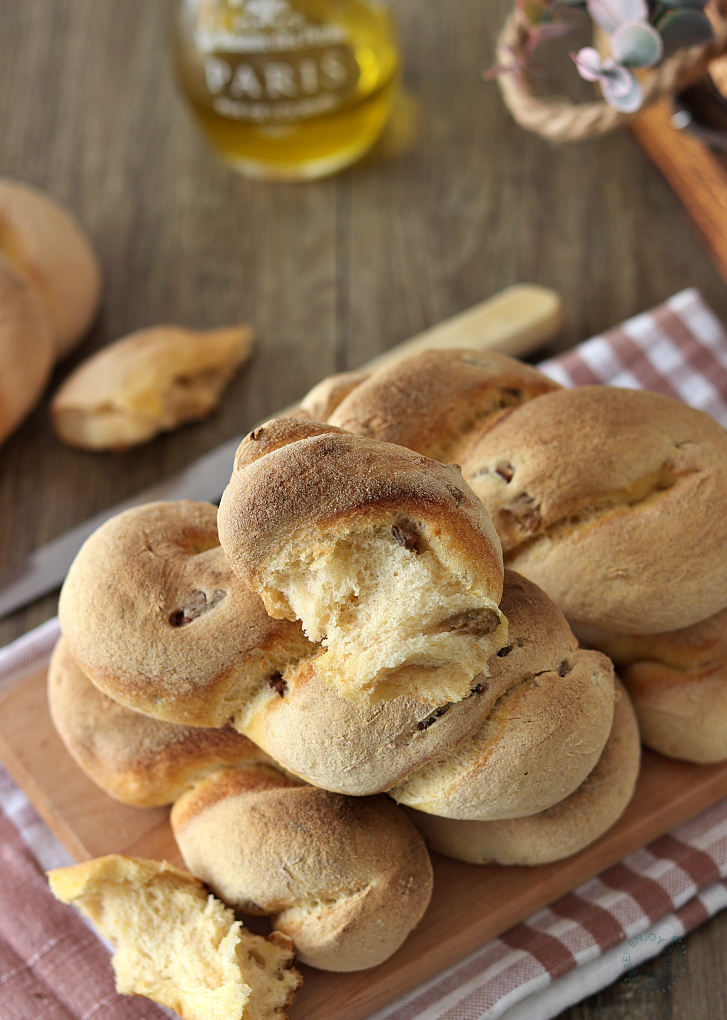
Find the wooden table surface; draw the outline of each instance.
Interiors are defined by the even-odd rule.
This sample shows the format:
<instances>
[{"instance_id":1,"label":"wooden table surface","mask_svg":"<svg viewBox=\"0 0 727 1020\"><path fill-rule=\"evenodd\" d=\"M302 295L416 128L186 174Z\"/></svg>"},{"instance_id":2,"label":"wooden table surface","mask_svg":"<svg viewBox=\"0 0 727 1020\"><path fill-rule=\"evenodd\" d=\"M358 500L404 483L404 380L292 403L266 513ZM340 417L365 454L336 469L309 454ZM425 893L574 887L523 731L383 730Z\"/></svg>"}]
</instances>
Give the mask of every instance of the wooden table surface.
<instances>
[{"instance_id":1,"label":"wooden table surface","mask_svg":"<svg viewBox=\"0 0 727 1020\"><path fill-rule=\"evenodd\" d=\"M397 115L398 128L375 156L338 177L304 186L247 182L220 165L201 140L173 86L168 51L169 3L161 0L3 0L0 10L0 174L27 180L66 202L89 231L101 259L105 280L102 313L80 349L56 371L49 394L74 364L100 346L134 329L163 322L206 328L241 320L254 324L258 338L255 359L233 382L217 415L124 455L81 453L60 445L50 427L46 400L0 450L0 565L12 565L42 543L95 512L145 487L298 397L327 373L352 366L517 281L556 287L566 302L566 326L555 347L565 348L690 286L697 286L717 314L727 322L727 290L711 266L676 199L627 132L557 150L514 125L501 104L498 89L480 76L492 59L494 34L509 8L509 0L400 0L395 4L405 58L405 96ZM688 969L662 997L645 998L619 983L562 1014L567 1020L686 1019L727 1016L727 913L688 937ZM58 597L52 595L0 623L1 645L54 614Z\"/></svg>"}]
</instances>

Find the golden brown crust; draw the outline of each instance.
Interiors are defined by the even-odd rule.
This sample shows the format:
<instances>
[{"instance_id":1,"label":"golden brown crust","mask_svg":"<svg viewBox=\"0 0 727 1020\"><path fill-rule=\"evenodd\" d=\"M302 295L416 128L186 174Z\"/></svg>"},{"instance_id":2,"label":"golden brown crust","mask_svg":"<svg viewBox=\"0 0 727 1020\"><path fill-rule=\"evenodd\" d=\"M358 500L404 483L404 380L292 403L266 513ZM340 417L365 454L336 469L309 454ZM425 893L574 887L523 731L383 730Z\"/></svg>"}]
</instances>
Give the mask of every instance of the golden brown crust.
<instances>
[{"instance_id":1,"label":"golden brown crust","mask_svg":"<svg viewBox=\"0 0 727 1020\"><path fill-rule=\"evenodd\" d=\"M460 350L435 350L423 352L377 372L354 388L329 415L330 423L360 435L406 447L443 462L460 461L489 417L504 407L513 406L559 388L557 384L528 365L500 354Z\"/></svg>"},{"instance_id":2,"label":"golden brown crust","mask_svg":"<svg viewBox=\"0 0 727 1020\"><path fill-rule=\"evenodd\" d=\"M161 720L196 726L222 726L233 719L253 690L313 650L297 624L270 619L259 597L233 575L217 540L215 507L211 504L183 502L149 504L126 511L99 528L80 550L62 589L59 610L62 630L71 654L97 687L121 704Z\"/></svg>"},{"instance_id":3,"label":"golden brown crust","mask_svg":"<svg viewBox=\"0 0 727 1020\"><path fill-rule=\"evenodd\" d=\"M637 633L685 627L720 610L727 604L727 506L727 433L712 418L677 401L652 393L603 387L582 387L554 392L503 413L490 423L463 463L463 473L488 510L502 540L507 564L542 587L570 619L606 629Z\"/></svg>"},{"instance_id":4,"label":"golden brown crust","mask_svg":"<svg viewBox=\"0 0 727 1020\"><path fill-rule=\"evenodd\" d=\"M219 514L220 539L233 569L260 594L271 616L301 620L307 636L325 647L314 663L318 676L345 697L368 705L406 695L441 705L469 696L472 678L482 672L491 654L505 642L506 622L497 608L502 589L500 543L484 510L455 467L441 465L404 448L359 437L309 421L279 419L252 433L240 446L233 475L221 502Z\"/></svg>"},{"instance_id":5,"label":"golden brown crust","mask_svg":"<svg viewBox=\"0 0 727 1020\"><path fill-rule=\"evenodd\" d=\"M67 355L87 330L96 312L100 297L101 277L99 264L89 241L77 223L61 205L49 196L26 184L5 178L0 180L0 248L35 290L52 325L55 358L61 358Z\"/></svg>"},{"instance_id":6,"label":"golden brown crust","mask_svg":"<svg viewBox=\"0 0 727 1020\"><path fill-rule=\"evenodd\" d=\"M49 319L34 289L0 251L0 444L8 437L36 404L49 377L55 356L54 336Z\"/></svg>"},{"instance_id":7,"label":"golden brown crust","mask_svg":"<svg viewBox=\"0 0 727 1020\"><path fill-rule=\"evenodd\" d=\"M300 403L300 407L311 420L319 422L326 422L339 405L353 390L370 377L370 373L359 371L350 371L335 374L324 379L309 391Z\"/></svg>"},{"instance_id":8,"label":"golden brown crust","mask_svg":"<svg viewBox=\"0 0 727 1020\"><path fill-rule=\"evenodd\" d=\"M650 748L670 757L704 764L727 760L727 608L714 615L689 627L663 633L636 635L611 633L594 628L575 626L582 645L601 649L613 659L634 703L644 743Z\"/></svg>"},{"instance_id":9,"label":"golden brown crust","mask_svg":"<svg viewBox=\"0 0 727 1020\"><path fill-rule=\"evenodd\" d=\"M119 705L96 688L71 657L65 639L61 638L54 651L48 671L48 693L51 718L66 748L86 774L108 794L123 802L140 807L152 807L171 803L198 780L223 765L236 766L272 763L268 756L245 737L231 729L202 729L158 721Z\"/></svg>"},{"instance_id":10,"label":"golden brown crust","mask_svg":"<svg viewBox=\"0 0 727 1020\"><path fill-rule=\"evenodd\" d=\"M343 533L347 527L391 518L411 518L421 523L433 545L447 547L449 558L482 575L501 597L500 558L488 518L455 468L443 466L400 447L372 441L304 421L280 419L265 426L265 432L274 430L275 444L270 451L260 447L260 429L243 440L236 457L235 470L221 502L219 514L220 539L234 570L254 587L258 581L261 565L294 535L306 534L313 541L326 529Z\"/></svg>"},{"instance_id":11,"label":"golden brown crust","mask_svg":"<svg viewBox=\"0 0 727 1020\"><path fill-rule=\"evenodd\" d=\"M627 694L620 684L611 733L597 765L575 792L565 799L544 811L527 817L495 821L459 821L440 818L410 809L409 814L432 848L438 852L474 864L496 863L511 865L534 865L548 863L574 854L594 841L616 822L633 796L640 763L640 742L636 717Z\"/></svg>"},{"instance_id":12,"label":"golden brown crust","mask_svg":"<svg viewBox=\"0 0 727 1020\"><path fill-rule=\"evenodd\" d=\"M317 677L312 659L286 670L280 690L262 689L251 701L241 720L241 730L289 771L315 786L335 792L358 796L386 791L424 763L453 749L484 717L502 689L502 684L494 679L480 679L472 696L443 708L403 696L371 706L364 706L343 698Z\"/></svg>"},{"instance_id":13,"label":"golden brown crust","mask_svg":"<svg viewBox=\"0 0 727 1020\"><path fill-rule=\"evenodd\" d=\"M538 587L507 569L501 608L509 620L508 646L491 660L489 682L501 693L495 705L479 725L453 751L438 757L414 772L390 792L398 802L438 816L457 819L486 820L518 817L542 811L572 793L596 764L611 731L614 706L614 677L612 663L599 653L580 649L563 615Z\"/></svg>"},{"instance_id":14,"label":"golden brown crust","mask_svg":"<svg viewBox=\"0 0 727 1020\"><path fill-rule=\"evenodd\" d=\"M320 968L342 971L357 970L376 965L394 952L423 915L431 895L432 871L423 841L400 809L385 797L350 798L305 786L251 793L242 792L216 801L202 788L184 795L172 811L172 825L186 864L228 903L247 912L271 914L273 925L293 938L301 960ZM214 803L197 812L192 805L200 796Z\"/></svg>"}]
</instances>

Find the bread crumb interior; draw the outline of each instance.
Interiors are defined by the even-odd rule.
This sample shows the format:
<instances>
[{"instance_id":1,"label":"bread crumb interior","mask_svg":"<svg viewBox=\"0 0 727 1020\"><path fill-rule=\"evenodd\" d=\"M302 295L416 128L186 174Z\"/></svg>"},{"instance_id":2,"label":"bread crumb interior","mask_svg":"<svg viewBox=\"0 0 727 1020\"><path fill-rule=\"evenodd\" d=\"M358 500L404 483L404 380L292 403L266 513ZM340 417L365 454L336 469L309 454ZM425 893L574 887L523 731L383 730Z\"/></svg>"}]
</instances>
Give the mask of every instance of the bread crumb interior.
<instances>
[{"instance_id":1,"label":"bread crumb interior","mask_svg":"<svg viewBox=\"0 0 727 1020\"><path fill-rule=\"evenodd\" d=\"M489 658L507 642L507 625L494 600L484 597L465 573L458 574L443 564L424 537L422 528L407 521L399 527L386 524L317 544L313 550L292 542L271 564L262 579L269 611L301 620L309 640L322 643L327 652L316 659L316 671L323 680L333 684L344 697L369 704L407 694L439 706L469 696L474 678L485 672Z\"/></svg>"}]
</instances>

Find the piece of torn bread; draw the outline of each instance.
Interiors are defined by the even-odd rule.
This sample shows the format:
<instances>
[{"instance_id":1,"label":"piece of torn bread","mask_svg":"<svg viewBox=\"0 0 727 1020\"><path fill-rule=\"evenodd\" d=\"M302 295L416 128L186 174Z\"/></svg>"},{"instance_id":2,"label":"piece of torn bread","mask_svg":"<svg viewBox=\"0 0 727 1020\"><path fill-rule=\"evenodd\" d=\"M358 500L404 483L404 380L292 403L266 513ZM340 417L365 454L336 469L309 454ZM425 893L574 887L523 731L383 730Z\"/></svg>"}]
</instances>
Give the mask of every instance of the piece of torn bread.
<instances>
[{"instance_id":1,"label":"piece of torn bread","mask_svg":"<svg viewBox=\"0 0 727 1020\"><path fill-rule=\"evenodd\" d=\"M294 957L291 940L277 931L264 939L245 930L229 908L209 894L199 879L164 862L112 855L49 872L50 889L60 901L74 904L116 948L112 961L119 993L144 995L177 1011L183 1020L285 1020L285 1012L303 979L293 967Z\"/></svg>"},{"instance_id":2,"label":"piece of torn bread","mask_svg":"<svg viewBox=\"0 0 727 1020\"><path fill-rule=\"evenodd\" d=\"M204 419L215 409L225 386L235 371L250 355L253 331L245 325L198 332L165 325L137 331L102 349L80 365L57 391L51 406L54 427L60 438L71 445L94 450L121 450L147 442L160 432L172 430L184 423Z\"/></svg>"},{"instance_id":3,"label":"piece of torn bread","mask_svg":"<svg viewBox=\"0 0 727 1020\"><path fill-rule=\"evenodd\" d=\"M502 593L503 571L500 543L485 511L455 466L444 466L404 448L359 437L330 426L283 417L254 430L238 448L232 478L222 498L218 518L220 540L232 569L260 594L271 617L301 621L309 640L322 643L325 651L315 659L316 674L344 697L369 705L405 694L439 706L470 695L473 678L486 671L490 657L507 642L507 622L498 607Z\"/></svg>"}]
</instances>

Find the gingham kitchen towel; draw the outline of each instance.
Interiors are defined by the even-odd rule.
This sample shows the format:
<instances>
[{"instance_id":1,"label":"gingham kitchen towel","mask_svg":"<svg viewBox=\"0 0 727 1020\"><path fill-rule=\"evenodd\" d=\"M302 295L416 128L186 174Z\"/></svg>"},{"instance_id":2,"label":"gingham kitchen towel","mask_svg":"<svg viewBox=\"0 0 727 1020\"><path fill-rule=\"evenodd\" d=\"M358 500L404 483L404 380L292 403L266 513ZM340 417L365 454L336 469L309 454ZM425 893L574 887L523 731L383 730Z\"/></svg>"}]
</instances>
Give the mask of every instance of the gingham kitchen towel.
<instances>
[{"instance_id":1,"label":"gingham kitchen towel","mask_svg":"<svg viewBox=\"0 0 727 1020\"><path fill-rule=\"evenodd\" d=\"M375 1020L546 1020L619 978L636 992L656 996L677 980L687 965L685 934L727 906L727 799L546 908L439 975L429 977L418 989L375 1014ZM68 856L8 774L0 769L0 1020L154 1020L171 1014L142 999L119 997L114 991L106 949L71 911L55 902L46 888L42 870L70 862ZM660 307L539 366L564 386L600 383L653 390L675 396L710 414L727 427L727 334L695 290L685 290ZM0 652L0 690L45 660L58 632L57 621L51 621ZM646 959L659 955L660 961L649 977L638 969Z\"/></svg>"}]
</instances>

